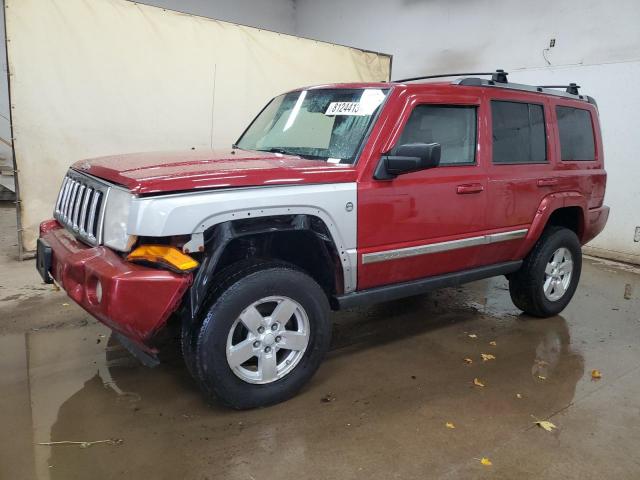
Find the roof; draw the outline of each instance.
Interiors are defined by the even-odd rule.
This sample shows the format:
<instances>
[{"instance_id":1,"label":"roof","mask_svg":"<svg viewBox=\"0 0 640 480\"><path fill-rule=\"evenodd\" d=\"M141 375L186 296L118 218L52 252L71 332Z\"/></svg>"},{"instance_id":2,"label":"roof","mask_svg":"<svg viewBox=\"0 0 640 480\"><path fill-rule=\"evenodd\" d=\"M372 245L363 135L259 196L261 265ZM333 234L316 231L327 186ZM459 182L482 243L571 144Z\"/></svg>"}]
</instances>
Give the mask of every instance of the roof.
<instances>
[{"instance_id":1,"label":"roof","mask_svg":"<svg viewBox=\"0 0 640 480\"><path fill-rule=\"evenodd\" d=\"M592 104L597 105L592 97L580 94L578 90L580 87L574 83L567 85L540 86L521 84L509 82L507 78L508 73L497 69L494 73L478 73L442 74L411 78L388 82L367 82L345 83L328 84L302 88L296 90L324 88L388 88L401 85L409 88L413 85L423 87L427 84L430 86L439 87L450 85L455 85L494 88L500 88L537 93L578 100L582 100ZM477 77L466 77L466 75L476 75L491 76L491 80ZM438 80L425 82L424 80L447 78L458 77L453 80Z\"/></svg>"}]
</instances>

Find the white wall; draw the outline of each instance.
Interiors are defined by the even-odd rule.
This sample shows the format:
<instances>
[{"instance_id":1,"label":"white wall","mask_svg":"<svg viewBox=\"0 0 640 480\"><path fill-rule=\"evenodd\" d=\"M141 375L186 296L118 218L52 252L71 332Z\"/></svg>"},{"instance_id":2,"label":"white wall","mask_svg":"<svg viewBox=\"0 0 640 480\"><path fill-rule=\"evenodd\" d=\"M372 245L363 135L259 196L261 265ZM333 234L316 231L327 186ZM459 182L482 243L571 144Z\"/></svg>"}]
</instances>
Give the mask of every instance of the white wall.
<instances>
[{"instance_id":1,"label":"white wall","mask_svg":"<svg viewBox=\"0 0 640 480\"><path fill-rule=\"evenodd\" d=\"M640 149L640 136L636 131L640 126L640 89L637 84L640 73L640 2L633 0L602 1L598 0L541 0L534 2L519 0L388 0L384 3L361 0L296 0L296 32L302 36L385 52L393 55L393 79L433 73L494 70L501 67L511 72L510 81L537 84L576 82L583 86L583 92L596 98L600 110L607 169L609 176L606 202L612 209L606 230L590 244L603 256L640 262L640 243L633 241L635 227L640 224L640 161L636 158ZM556 46L545 52L551 38L556 38Z\"/></svg>"}]
</instances>

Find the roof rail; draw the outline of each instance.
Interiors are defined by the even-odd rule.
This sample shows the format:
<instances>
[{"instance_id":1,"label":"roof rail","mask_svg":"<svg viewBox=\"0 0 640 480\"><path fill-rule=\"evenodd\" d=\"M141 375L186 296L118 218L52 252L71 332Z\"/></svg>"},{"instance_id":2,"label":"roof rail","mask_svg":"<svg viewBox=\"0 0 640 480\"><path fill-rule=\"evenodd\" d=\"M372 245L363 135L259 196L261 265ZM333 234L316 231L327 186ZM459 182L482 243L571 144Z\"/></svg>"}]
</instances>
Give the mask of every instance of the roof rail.
<instances>
[{"instance_id":1,"label":"roof rail","mask_svg":"<svg viewBox=\"0 0 640 480\"><path fill-rule=\"evenodd\" d=\"M558 85L536 86L513 83L509 82L507 78L508 73L501 69L498 69L494 72L460 73L447 73L407 78L393 81L399 83L438 78L451 77L467 77L455 79L452 83L458 85L493 87L499 87L514 90L526 91L542 93L570 98L577 98L596 105L595 100L591 97L579 93L580 86L575 83L570 83L567 85ZM472 75L479 76L491 76L490 80L471 77ZM561 92L553 89L564 88L566 92Z\"/></svg>"},{"instance_id":2,"label":"roof rail","mask_svg":"<svg viewBox=\"0 0 640 480\"><path fill-rule=\"evenodd\" d=\"M401 83L420 80L449 77L457 76L480 75L492 75L492 81L500 83L508 83L507 76L509 74L502 69L498 69L494 72L487 72L465 73L452 73L423 76L409 78L397 80L394 80L394 82Z\"/></svg>"},{"instance_id":3,"label":"roof rail","mask_svg":"<svg viewBox=\"0 0 640 480\"><path fill-rule=\"evenodd\" d=\"M581 87L575 83L571 83L568 85L552 85L538 86L541 88L564 88L566 89L566 93L569 93L573 95L579 95L579 91L577 90Z\"/></svg>"}]
</instances>

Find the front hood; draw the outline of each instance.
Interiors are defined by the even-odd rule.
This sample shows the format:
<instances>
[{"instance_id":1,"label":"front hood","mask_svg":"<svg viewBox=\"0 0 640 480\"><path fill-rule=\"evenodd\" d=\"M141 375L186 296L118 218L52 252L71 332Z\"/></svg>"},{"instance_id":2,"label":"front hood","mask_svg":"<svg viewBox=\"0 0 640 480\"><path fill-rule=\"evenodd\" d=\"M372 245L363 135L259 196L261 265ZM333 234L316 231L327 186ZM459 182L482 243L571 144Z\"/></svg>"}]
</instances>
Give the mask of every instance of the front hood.
<instances>
[{"instance_id":1,"label":"front hood","mask_svg":"<svg viewBox=\"0 0 640 480\"><path fill-rule=\"evenodd\" d=\"M320 160L308 160L295 156L253 151L235 150L234 154L230 150L189 151L144 153L109 156L76 162L71 168L126 187L136 194L148 194L207 189L272 185L322 183L339 183L356 181L356 172L353 166L328 163Z\"/></svg>"}]
</instances>

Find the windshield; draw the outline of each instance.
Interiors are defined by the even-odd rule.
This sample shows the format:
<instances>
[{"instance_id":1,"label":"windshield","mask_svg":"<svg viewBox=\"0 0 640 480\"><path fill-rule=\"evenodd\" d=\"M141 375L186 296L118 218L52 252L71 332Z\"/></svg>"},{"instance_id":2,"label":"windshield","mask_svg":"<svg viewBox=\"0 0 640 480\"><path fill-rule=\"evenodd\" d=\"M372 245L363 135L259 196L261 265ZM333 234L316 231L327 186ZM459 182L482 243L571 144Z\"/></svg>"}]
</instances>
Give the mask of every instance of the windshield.
<instances>
[{"instance_id":1,"label":"windshield","mask_svg":"<svg viewBox=\"0 0 640 480\"><path fill-rule=\"evenodd\" d=\"M253 122L236 144L237 148L297 155L308 158L325 160L336 163L354 163L356 155L372 121L388 93L388 89L368 88L358 89L315 89L292 92L274 98Z\"/></svg>"}]
</instances>

